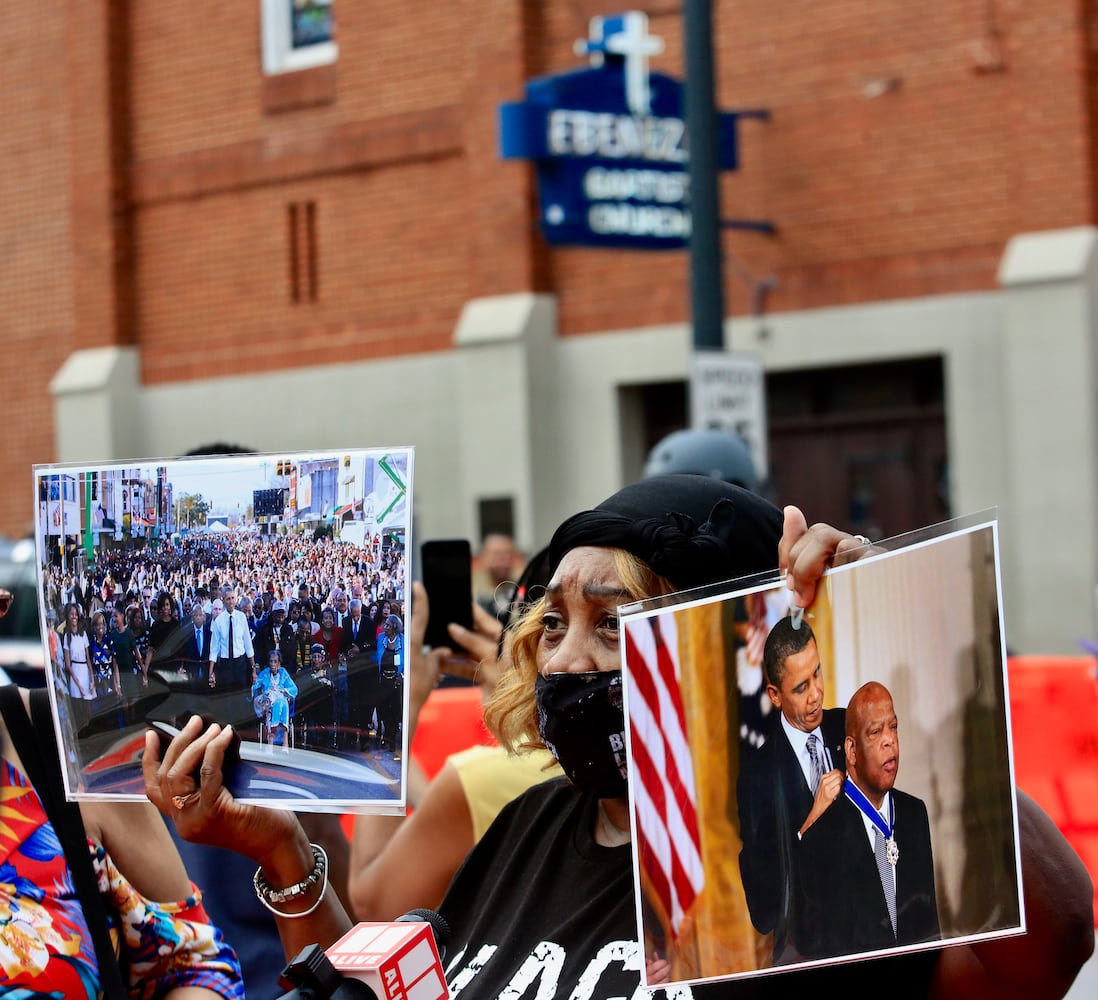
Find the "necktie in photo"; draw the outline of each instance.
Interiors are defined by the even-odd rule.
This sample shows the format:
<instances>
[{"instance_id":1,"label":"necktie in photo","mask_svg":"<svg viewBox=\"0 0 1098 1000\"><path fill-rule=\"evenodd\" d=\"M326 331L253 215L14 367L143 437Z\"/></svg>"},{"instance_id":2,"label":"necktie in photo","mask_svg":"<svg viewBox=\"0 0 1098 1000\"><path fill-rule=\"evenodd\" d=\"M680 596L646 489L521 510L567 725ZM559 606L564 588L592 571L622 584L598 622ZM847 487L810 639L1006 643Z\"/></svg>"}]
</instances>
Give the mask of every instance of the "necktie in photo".
<instances>
[{"instance_id":1,"label":"necktie in photo","mask_svg":"<svg viewBox=\"0 0 1098 1000\"><path fill-rule=\"evenodd\" d=\"M234 658L233 622L234 613L230 613L229 617L228 636L228 658Z\"/></svg>"},{"instance_id":2,"label":"necktie in photo","mask_svg":"<svg viewBox=\"0 0 1098 1000\"><path fill-rule=\"evenodd\" d=\"M814 733L809 735L807 742L807 748L810 760L812 777L811 784L811 789L814 795L818 789L820 781L824 773L822 759L821 742L818 736Z\"/></svg>"},{"instance_id":3,"label":"necktie in photo","mask_svg":"<svg viewBox=\"0 0 1098 1000\"><path fill-rule=\"evenodd\" d=\"M880 830L874 828L874 852L877 866L881 880L885 898L894 935L896 931L896 906L895 867L886 859L885 839Z\"/></svg>"},{"instance_id":4,"label":"necktie in photo","mask_svg":"<svg viewBox=\"0 0 1098 1000\"><path fill-rule=\"evenodd\" d=\"M199 655L201 658L202 650L202 628L196 628L196 647Z\"/></svg>"}]
</instances>

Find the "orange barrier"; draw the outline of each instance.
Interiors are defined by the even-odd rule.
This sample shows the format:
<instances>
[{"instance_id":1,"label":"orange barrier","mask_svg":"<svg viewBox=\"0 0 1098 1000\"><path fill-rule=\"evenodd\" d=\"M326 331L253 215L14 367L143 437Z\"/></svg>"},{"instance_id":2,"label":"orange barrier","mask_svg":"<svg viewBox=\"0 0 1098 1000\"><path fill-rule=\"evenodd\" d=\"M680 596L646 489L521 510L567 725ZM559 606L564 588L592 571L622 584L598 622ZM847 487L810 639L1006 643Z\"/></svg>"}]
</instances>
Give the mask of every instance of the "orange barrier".
<instances>
[{"instance_id":1,"label":"orange barrier","mask_svg":"<svg viewBox=\"0 0 1098 1000\"><path fill-rule=\"evenodd\" d=\"M478 686L437 688L430 694L421 711L410 751L430 779L435 775L450 754L477 744L491 745L495 742L483 722L482 689Z\"/></svg>"},{"instance_id":2,"label":"orange barrier","mask_svg":"<svg viewBox=\"0 0 1098 1000\"><path fill-rule=\"evenodd\" d=\"M1008 668L1016 785L1037 801L1056 823L1086 865L1096 886L1095 907L1098 927L1098 666L1092 657L1015 656L1008 659Z\"/></svg>"},{"instance_id":3,"label":"orange barrier","mask_svg":"<svg viewBox=\"0 0 1098 1000\"><path fill-rule=\"evenodd\" d=\"M1092 657L1016 656L1008 659L1008 669L1016 783L1051 816L1087 866L1096 887L1096 927L1098 923L1098 665ZM439 771L449 754L478 743L487 744L494 742L483 723L480 687L454 687L434 690L422 709L411 752L430 779ZM347 816L343 825L350 835L351 817Z\"/></svg>"}]
</instances>

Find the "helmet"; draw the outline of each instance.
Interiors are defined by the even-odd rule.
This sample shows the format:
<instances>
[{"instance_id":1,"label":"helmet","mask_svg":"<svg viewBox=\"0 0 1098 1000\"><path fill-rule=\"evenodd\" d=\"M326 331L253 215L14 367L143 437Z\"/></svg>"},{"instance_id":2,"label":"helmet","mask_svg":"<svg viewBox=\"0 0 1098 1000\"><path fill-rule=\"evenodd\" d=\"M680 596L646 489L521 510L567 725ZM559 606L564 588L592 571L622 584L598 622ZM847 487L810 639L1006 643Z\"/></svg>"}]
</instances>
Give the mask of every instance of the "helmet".
<instances>
[{"instance_id":1,"label":"helmet","mask_svg":"<svg viewBox=\"0 0 1098 1000\"><path fill-rule=\"evenodd\" d=\"M754 492L758 491L758 480L749 448L743 438L733 432L717 429L688 429L671 433L656 444L649 453L643 472L643 478L669 474L692 474L703 475L737 485Z\"/></svg>"}]
</instances>

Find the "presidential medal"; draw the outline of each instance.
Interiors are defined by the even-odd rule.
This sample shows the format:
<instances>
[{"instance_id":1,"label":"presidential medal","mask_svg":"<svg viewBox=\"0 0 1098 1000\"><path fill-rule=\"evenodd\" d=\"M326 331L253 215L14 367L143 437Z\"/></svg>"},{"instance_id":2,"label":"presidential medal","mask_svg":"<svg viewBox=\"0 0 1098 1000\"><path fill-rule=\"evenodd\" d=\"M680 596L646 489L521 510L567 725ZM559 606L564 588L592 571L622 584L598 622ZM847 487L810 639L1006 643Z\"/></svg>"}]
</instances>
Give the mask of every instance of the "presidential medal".
<instances>
[{"instance_id":1,"label":"presidential medal","mask_svg":"<svg viewBox=\"0 0 1098 1000\"><path fill-rule=\"evenodd\" d=\"M889 817L887 822L881 813L870 801L856 784L848 777L844 780L843 794L876 828L884 839L885 856L888 863L895 868L899 859L899 850L894 836L895 816L895 801L890 799L889 804Z\"/></svg>"}]
</instances>

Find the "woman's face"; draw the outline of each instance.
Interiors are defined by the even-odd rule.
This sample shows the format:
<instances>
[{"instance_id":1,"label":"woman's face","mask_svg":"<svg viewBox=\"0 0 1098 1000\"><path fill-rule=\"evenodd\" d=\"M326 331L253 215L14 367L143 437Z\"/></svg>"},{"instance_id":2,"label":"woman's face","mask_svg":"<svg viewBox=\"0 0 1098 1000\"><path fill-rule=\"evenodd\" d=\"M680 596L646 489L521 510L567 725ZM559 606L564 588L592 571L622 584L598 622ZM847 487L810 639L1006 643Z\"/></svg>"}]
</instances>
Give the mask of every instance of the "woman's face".
<instances>
[{"instance_id":1,"label":"woman's face","mask_svg":"<svg viewBox=\"0 0 1098 1000\"><path fill-rule=\"evenodd\" d=\"M537 669L544 676L552 673L620 670L619 640L617 607L634 599L619 577L612 551L604 548L580 547L570 551L565 555L546 590L545 606L542 616L542 629L537 648Z\"/></svg>"},{"instance_id":2,"label":"woman's face","mask_svg":"<svg viewBox=\"0 0 1098 1000\"><path fill-rule=\"evenodd\" d=\"M335 624L334 613L327 611L322 614L322 627L327 630L332 628Z\"/></svg>"},{"instance_id":3,"label":"woman's face","mask_svg":"<svg viewBox=\"0 0 1098 1000\"><path fill-rule=\"evenodd\" d=\"M66 619L71 629L75 630L78 624L79 618L79 610L74 606L70 606L66 614Z\"/></svg>"},{"instance_id":4,"label":"woman's face","mask_svg":"<svg viewBox=\"0 0 1098 1000\"><path fill-rule=\"evenodd\" d=\"M166 622L170 620L172 616L172 602L170 598L163 598L158 607L158 613L161 620Z\"/></svg>"},{"instance_id":5,"label":"woman's face","mask_svg":"<svg viewBox=\"0 0 1098 1000\"><path fill-rule=\"evenodd\" d=\"M106 623L104 615L96 615L94 622L94 631L97 638L102 639L106 632Z\"/></svg>"}]
</instances>

